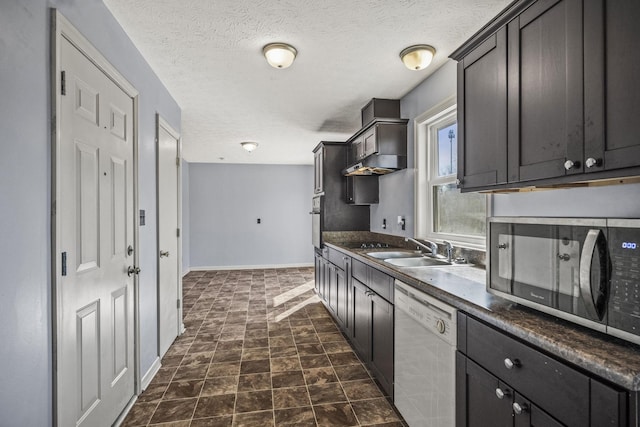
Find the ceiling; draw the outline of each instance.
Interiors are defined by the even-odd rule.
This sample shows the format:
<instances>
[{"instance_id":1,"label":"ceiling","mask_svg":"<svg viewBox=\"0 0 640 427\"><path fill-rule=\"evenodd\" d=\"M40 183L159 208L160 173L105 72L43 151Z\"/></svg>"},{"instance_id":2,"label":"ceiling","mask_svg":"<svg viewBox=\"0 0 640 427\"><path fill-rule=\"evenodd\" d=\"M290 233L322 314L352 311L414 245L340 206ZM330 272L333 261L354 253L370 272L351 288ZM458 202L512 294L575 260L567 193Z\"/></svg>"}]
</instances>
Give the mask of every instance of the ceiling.
<instances>
[{"instance_id":1,"label":"ceiling","mask_svg":"<svg viewBox=\"0 0 640 427\"><path fill-rule=\"evenodd\" d=\"M190 162L258 163L269 164L313 164L312 150L320 140L344 141L360 128L360 109L373 97L399 99L447 61L447 56L506 6L511 0L135 0L103 0L182 109L181 135L183 142L183 157ZM402 49L413 44L431 44L437 51L432 64L423 71L411 71L404 67L398 55ZM281 70L270 67L262 55L262 46L272 42L287 42L299 50L296 60L290 68ZM255 141L260 145L252 154L241 149L241 141Z\"/></svg>"}]
</instances>

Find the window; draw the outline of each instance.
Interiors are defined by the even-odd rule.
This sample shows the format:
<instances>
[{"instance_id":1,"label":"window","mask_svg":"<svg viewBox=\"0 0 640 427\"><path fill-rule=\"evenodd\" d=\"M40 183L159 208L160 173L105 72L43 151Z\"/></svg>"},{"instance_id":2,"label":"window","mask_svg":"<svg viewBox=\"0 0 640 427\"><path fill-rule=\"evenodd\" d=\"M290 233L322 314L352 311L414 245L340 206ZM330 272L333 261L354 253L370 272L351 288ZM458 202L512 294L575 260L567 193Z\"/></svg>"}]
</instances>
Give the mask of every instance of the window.
<instances>
[{"instance_id":1,"label":"window","mask_svg":"<svg viewBox=\"0 0 640 427\"><path fill-rule=\"evenodd\" d=\"M484 249L485 245L487 201L487 195L476 193L461 193L457 186L457 120L455 98L452 97L417 118L415 126L416 184L416 237L434 240L448 240L454 244Z\"/></svg>"}]
</instances>

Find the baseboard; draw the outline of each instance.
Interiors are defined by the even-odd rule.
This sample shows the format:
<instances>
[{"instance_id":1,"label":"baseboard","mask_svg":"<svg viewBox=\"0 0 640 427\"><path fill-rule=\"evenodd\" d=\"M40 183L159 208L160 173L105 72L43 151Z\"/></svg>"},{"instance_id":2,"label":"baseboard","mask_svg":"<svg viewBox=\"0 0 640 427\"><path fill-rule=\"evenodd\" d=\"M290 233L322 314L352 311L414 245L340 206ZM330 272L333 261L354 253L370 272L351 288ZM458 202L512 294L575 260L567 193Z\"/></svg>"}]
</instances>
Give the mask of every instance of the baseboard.
<instances>
[{"instance_id":1,"label":"baseboard","mask_svg":"<svg viewBox=\"0 0 640 427\"><path fill-rule=\"evenodd\" d=\"M191 267L189 271L199 271L222 270L242 270L265 269L292 268L300 268L313 267L315 263L301 263L297 264L291 264L269 265L249 265L227 266L203 266Z\"/></svg>"},{"instance_id":2,"label":"baseboard","mask_svg":"<svg viewBox=\"0 0 640 427\"><path fill-rule=\"evenodd\" d=\"M192 271L191 268L187 268L189 269L186 269L186 271L183 271L182 275L183 279L188 273Z\"/></svg>"},{"instance_id":3,"label":"baseboard","mask_svg":"<svg viewBox=\"0 0 640 427\"><path fill-rule=\"evenodd\" d=\"M141 380L141 389L144 391L148 386L161 367L161 361L159 357L157 357L149 369L144 375Z\"/></svg>"}]
</instances>

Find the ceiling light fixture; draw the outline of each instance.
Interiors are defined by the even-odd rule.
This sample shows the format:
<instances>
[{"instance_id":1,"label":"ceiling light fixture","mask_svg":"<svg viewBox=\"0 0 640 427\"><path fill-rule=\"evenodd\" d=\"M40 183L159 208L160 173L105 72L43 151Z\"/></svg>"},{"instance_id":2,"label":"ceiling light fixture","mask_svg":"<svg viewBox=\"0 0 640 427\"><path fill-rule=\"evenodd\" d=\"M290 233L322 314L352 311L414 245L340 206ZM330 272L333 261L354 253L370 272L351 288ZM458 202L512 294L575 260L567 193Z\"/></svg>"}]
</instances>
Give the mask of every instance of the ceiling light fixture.
<instances>
[{"instance_id":1,"label":"ceiling light fixture","mask_svg":"<svg viewBox=\"0 0 640 427\"><path fill-rule=\"evenodd\" d=\"M246 142L242 142L241 145L246 151L250 152L254 151L257 148L258 144L259 143L253 142L248 141Z\"/></svg>"},{"instance_id":2,"label":"ceiling light fixture","mask_svg":"<svg viewBox=\"0 0 640 427\"><path fill-rule=\"evenodd\" d=\"M291 45L284 43L270 43L263 47L263 53L267 61L272 67L281 69L289 67L293 62L297 54L297 50Z\"/></svg>"},{"instance_id":3,"label":"ceiling light fixture","mask_svg":"<svg viewBox=\"0 0 640 427\"><path fill-rule=\"evenodd\" d=\"M420 45L414 45L406 48L400 52L400 58L407 68L411 70L421 70L429 66L436 51L432 46L422 44Z\"/></svg>"}]
</instances>

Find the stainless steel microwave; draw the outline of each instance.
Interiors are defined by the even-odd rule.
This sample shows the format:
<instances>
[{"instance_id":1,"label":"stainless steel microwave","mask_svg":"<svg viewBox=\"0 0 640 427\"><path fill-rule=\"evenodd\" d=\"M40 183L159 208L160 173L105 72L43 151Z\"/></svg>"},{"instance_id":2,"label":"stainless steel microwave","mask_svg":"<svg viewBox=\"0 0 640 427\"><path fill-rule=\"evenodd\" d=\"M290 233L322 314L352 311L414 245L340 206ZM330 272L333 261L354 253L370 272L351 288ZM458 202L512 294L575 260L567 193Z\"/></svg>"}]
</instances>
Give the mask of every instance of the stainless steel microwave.
<instances>
[{"instance_id":1,"label":"stainless steel microwave","mask_svg":"<svg viewBox=\"0 0 640 427\"><path fill-rule=\"evenodd\" d=\"M487 290L491 293L530 307L635 343L640 344L640 219L569 218L493 217L488 219L487 254L489 258L487 265Z\"/></svg>"}]
</instances>

